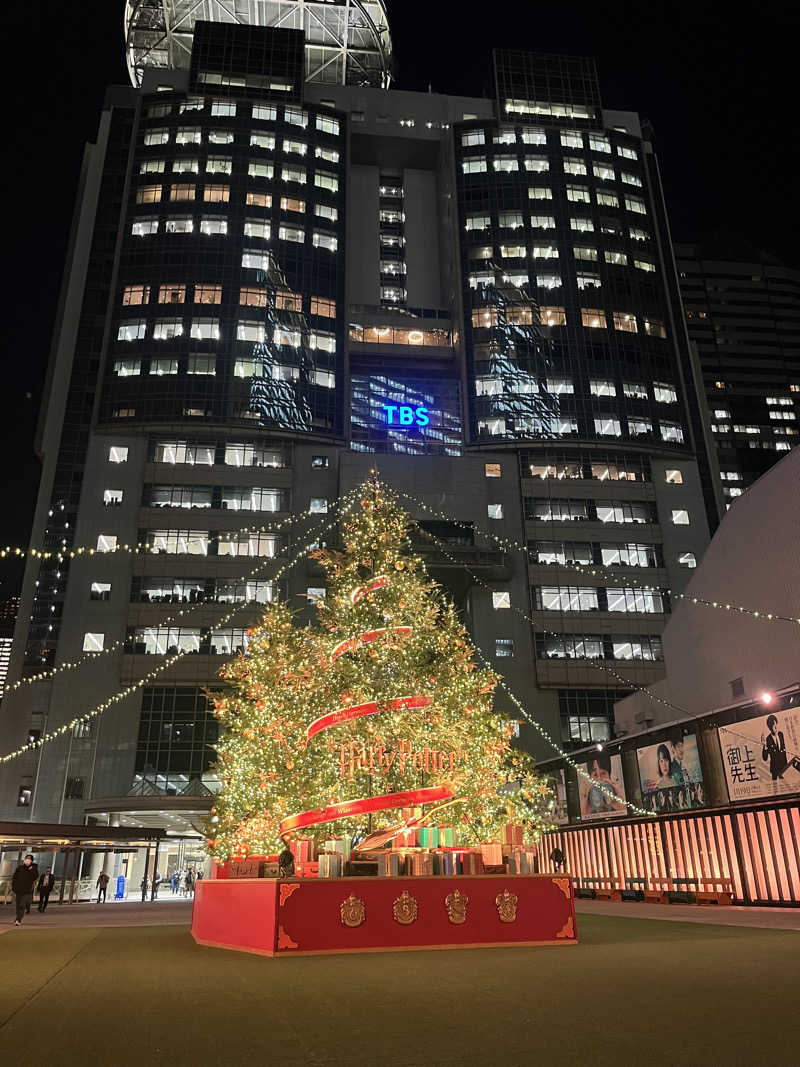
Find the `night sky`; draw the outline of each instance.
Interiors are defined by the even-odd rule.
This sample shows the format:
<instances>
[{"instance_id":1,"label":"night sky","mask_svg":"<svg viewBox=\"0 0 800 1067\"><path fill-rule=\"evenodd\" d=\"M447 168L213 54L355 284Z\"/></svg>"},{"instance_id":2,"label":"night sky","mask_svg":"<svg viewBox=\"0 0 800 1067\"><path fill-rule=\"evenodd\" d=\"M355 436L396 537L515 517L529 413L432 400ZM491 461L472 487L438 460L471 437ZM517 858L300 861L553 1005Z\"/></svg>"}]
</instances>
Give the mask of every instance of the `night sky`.
<instances>
[{"instance_id":1,"label":"night sky","mask_svg":"<svg viewBox=\"0 0 800 1067\"><path fill-rule=\"evenodd\" d=\"M800 14L794 5L768 0L745 8L719 3L640 2L545 4L506 0L480 4L450 0L388 0L398 88L481 96L490 92L490 53L493 46L595 56L597 60L604 106L637 111L653 124L674 236L677 241L698 240L745 258L761 248L788 266L800 267L796 200L800 167L796 43L800 35ZM1 395L5 505L0 514L0 544L27 544L40 467L33 453L33 439L84 142L94 139L106 85L127 82L122 35L123 0L86 0L71 6L59 0L3 5L0 25L6 45L3 63L3 123L7 165L4 209L5 379ZM0 575L0 600L17 590L22 569L6 564Z\"/></svg>"}]
</instances>

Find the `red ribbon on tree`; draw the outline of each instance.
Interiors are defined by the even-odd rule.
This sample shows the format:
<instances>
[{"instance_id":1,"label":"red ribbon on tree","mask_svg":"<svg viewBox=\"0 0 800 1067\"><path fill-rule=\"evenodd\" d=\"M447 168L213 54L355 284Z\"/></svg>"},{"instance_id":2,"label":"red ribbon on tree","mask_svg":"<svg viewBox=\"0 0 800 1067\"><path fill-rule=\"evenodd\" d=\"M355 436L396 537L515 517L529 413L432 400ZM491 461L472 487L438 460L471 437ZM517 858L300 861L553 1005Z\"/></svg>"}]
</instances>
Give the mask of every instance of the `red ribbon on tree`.
<instances>
[{"instance_id":1,"label":"red ribbon on tree","mask_svg":"<svg viewBox=\"0 0 800 1067\"><path fill-rule=\"evenodd\" d=\"M406 635L410 633L412 628L409 626L398 626L389 628L382 628L371 631L364 632L359 636L346 639L338 644L333 650L331 654L331 663L333 663L343 654L347 652L354 651L359 645L359 643L369 643L374 641L383 635L390 631L398 634Z\"/></svg>"},{"instance_id":2,"label":"red ribbon on tree","mask_svg":"<svg viewBox=\"0 0 800 1067\"><path fill-rule=\"evenodd\" d=\"M370 813L375 811L418 806L425 804L449 799L454 796L454 789L448 785L438 786L346 801L330 805L322 809L305 811L288 817L281 821L279 830L281 837L293 831L323 823Z\"/></svg>"},{"instance_id":3,"label":"red ribbon on tree","mask_svg":"<svg viewBox=\"0 0 800 1067\"><path fill-rule=\"evenodd\" d=\"M312 722L307 728L307 739L311 739L315 735L326 729L357 718L378 713L384 710L403 710L424 707L433 703L432 698L422 695L417 695L396 698L381 705L373 701L341 708L336 711L327 713Z\"/></svg>"}]
</instances>

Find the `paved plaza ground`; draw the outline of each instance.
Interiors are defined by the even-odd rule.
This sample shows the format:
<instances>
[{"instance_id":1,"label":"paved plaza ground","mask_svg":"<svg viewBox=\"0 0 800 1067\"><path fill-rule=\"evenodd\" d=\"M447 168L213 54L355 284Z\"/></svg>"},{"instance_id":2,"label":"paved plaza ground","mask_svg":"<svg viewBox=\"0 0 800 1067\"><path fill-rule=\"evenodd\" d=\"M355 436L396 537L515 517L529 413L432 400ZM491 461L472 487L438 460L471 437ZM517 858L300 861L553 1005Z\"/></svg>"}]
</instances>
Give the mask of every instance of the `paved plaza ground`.
<instances>
[{"instance_id":1,"label":"paved plaza ground","mask_svg":"<svg viewBox=\"0 0 800 1067\"><path fill-rule=\"evenodd\" d=\"M578 946L401 953L273 960L195 946L188 931L189 904L166 901L145 905L77 905L30 917L22 929L9 928L10 909L0 909L0 1040L3 1062L16 1064L169 1064L362 1065L366 1067L453 1067L460 1064L509 1065L759 1065L796 1063L800 1039L800 931L800 914L785 909L691 909L688 922L673 907L645 919L635 907L581 902ZM727 924L760 921L770 928Z\"/></svg>"}]
</instances>

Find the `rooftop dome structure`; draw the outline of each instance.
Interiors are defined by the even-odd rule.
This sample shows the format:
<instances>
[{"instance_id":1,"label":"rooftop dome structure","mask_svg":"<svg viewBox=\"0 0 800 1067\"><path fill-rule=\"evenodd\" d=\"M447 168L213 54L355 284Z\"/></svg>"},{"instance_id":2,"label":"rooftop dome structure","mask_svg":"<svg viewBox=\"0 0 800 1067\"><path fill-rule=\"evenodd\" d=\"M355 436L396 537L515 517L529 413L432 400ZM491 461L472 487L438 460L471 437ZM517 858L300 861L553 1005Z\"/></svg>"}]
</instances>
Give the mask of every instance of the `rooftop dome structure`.
<instances>
[{"instance_id":1,"label":"rooftop dome structure","mask_svg":"<svg viewBox=\"0 0 800 1067\"><path fill-rule=\"evenodd\" d=\"M134 87L141 86L144 68L189 68L195 22L206 21L301 30L305 33L305 81L319 84L366 85L387 88L390 81L391 39L384 0L125 0L124 27L128 70Z\"/></svg>"}]
</instances>

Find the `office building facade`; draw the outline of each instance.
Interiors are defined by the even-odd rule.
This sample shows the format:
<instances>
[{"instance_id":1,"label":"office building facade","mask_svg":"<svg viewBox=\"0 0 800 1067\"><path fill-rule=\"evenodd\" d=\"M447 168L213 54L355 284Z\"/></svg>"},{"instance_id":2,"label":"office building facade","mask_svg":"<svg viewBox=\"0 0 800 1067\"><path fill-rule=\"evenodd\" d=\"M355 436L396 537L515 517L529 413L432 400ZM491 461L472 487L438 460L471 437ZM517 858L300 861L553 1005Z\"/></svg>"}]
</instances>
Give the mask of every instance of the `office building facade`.
<instances>
[{"instance_id":1,"label":"office building facade","mask_svg":"<svg viewBox=\"0 0 800 1067\"><path fill-rule=\"evenodd\" d=\"M286 566L304 544L334 538L337 501L376 467L421 523L420 546L459 603L479 649L553 738L569 746L610 737L616 698L661 676L661 631L670 610L668 589L681 589L709 539L692 427L695 407L656 159L636 114L603 110L592 60L511 52L495 55L495 98L467 98L385 89L386 33L376 31L385 58L366 71L344 65L336 85L324 79L300 30L198 20L190 29L190 59L133 67L134 87L109 89L96 144L87 147L39 436L44 470L32 541L55 554L28 567L11 671L14 680L80 661L80 666L19 688L3 705L3 751L78 719L120 693L107 710L6 766L0 781L0 808L37 819L134 818L153 811L189 816L210 803L215 724L206 699L222 660L247 645L247 629L265 601L280 595L301 606L324 592L314 563ZM534 729L521 726L521 742L548 751Z\"/></svg>"},{"instance_id":2,"label":"office building facade","mask_svg":"<svg viewBox=\"0 0 800 1067\"><path fill-rule=\"evenodd\" d=\"M696 347L725 503L729 504L798 443L798 418L800 414L800 272L786 267L764 255L755 261L734 261L710 254L697 245L676 245L675 252L689 338Z\"/></svg>"}]
</instances>

